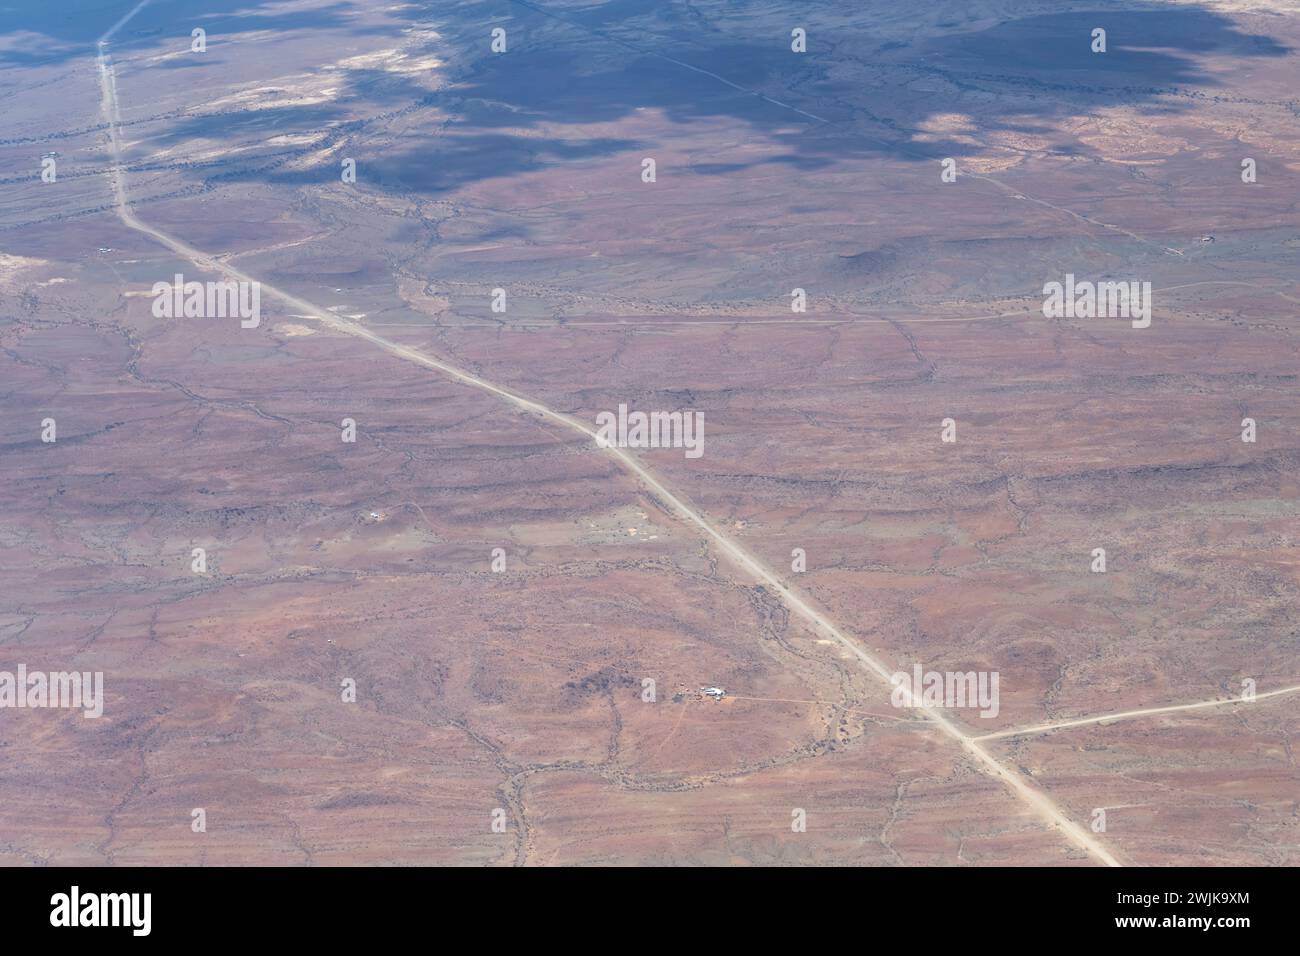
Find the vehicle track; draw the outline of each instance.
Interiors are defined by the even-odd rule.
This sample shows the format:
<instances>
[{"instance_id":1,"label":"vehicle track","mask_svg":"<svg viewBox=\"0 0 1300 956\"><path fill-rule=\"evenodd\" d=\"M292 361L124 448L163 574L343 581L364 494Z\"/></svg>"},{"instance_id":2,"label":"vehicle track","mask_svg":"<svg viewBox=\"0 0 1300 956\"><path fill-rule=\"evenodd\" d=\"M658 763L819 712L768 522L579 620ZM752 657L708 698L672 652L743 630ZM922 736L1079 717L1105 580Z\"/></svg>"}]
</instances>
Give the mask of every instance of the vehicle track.
<instances>
[{"instance_id":1,"label":"vehicle track","mask_svg":"<svg viewBox=\"0 0 1300 956\"><path fill-rule=\"evenodd\" d=\"M1300 692L1300 684L1256 694L1251 701L1244 698L1219 698L1185 704L1144 708L1092 717L1053 721L1018 729L1014 729L981 735L975 738L979 741L1023 736L1073 727L1124 720L1142 716L1241 704Z\"/></svg>"}]
</instances>

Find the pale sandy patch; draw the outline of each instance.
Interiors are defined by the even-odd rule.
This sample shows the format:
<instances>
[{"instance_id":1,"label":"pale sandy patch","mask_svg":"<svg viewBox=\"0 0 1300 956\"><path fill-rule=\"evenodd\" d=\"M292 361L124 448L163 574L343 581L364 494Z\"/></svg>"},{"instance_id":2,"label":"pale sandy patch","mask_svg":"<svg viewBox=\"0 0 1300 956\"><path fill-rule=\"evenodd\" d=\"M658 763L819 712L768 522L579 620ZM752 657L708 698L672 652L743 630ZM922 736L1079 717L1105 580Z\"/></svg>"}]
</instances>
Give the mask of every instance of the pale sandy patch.
<instances>
[{"instance_id":1,"label":"pale sandy patch","mask_svg":"<svg viewBox=\"0 0 1300 956\"><path fill-rule=\"evenodd\" d=\"M47 260L32 258L0 253L0 282L8 282L16 278L20 272L49 264Z\"/></svg>"}]
</instances>

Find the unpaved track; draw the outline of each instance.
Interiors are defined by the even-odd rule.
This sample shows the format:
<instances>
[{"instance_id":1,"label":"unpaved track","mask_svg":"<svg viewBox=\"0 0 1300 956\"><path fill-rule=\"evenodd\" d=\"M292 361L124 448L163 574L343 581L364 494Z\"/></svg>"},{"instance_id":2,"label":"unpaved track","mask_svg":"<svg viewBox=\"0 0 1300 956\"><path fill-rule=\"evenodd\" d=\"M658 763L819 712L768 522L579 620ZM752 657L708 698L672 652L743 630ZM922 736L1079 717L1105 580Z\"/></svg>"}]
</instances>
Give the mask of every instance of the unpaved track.
<instances>
[{"instance_id":1,"label":"unpaved track","mask_svg":"<svg viewBox=\"0 0 1300 956\"><path fill-rule=\"evenodd\" d=\"M391 354L436 371L452 379L494 395L523 412L579 432L596 443L596 432L588 425L417 350L383 338L368 329L266 283L141 221L131 210L121 158L120 125L115 73L107 48L113 35L151 0L144 0L100 38L97 45L102 114L108 126L110 149L110 174L116 209L123 223L204 269L242 282L259 282L261 291L301 314L315 319L328 328L366 341ZM758 560L713 527L706 519L671 492L633 456L620 448L606 447L602 450L640 480L665 507L702 532L740 568L781 594L790 609L851 653L864 668L888 684L892 671L815 609ZM938 709L919 705L916 710L962 748L980 768L997 778L1054 830L1098 861L1112 867L1121 865L1092 833L1068 818L1049 797L1026 783L1017 773L1011 772Z\"/></svg>"},{"instance_id":2,"label":"unpaved track","mask_svg":"<svg viewBox=\"0 0 1300 956\"><path fill-rule=\"evenodd\" d=\"M1251 702L1242 698L1221 698L1178 705L1171 705L1133 710L1092 717L1049 722L1020 729L1013 729L979 736L973 739L978 741L1009 738L1098 723L1105 723L1159 714L1235 705L1242 705L1269 698L1300 692L1300 684L1263 693L1257 693Z\"/></svg>"}]
</instances>

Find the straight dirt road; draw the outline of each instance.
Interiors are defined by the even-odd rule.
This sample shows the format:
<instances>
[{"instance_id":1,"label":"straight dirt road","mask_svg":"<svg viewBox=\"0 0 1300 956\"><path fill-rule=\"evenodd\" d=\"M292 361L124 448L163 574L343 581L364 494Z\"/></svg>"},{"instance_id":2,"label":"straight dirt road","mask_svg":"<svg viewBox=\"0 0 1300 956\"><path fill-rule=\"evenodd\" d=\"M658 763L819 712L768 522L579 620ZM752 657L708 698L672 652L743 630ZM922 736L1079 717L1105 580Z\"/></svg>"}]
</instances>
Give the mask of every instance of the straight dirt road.
<instances>
[{"instance_id":1,"label":"straight dirt road","mask_svg":"<svg viewBox=\"0 0 1300 956\"><path fill-rule=\"evenodd\" d=\"M1139 709L1091 717L1062 720L982 735L973 738L978 741L1009 738L1099 723L1107 723L1144 716L1225 706L1245 704L1273 697L1292 694L1300 691L1300 684L1263 693L1256 693L1253 698L1221 698L1178 705L1170 705Z\"/></svg>"}]
</instances>

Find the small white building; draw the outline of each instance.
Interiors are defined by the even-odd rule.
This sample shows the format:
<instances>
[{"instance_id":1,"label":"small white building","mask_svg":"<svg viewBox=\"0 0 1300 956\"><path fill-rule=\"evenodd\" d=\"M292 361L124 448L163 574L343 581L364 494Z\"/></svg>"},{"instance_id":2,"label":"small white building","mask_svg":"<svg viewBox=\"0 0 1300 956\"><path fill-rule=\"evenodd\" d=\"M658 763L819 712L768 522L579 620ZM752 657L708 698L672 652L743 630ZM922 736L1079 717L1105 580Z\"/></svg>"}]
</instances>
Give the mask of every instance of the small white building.
<instances>
[{"instance_id":1,"label":"small white building","mask_svg":"<svg viewBox=\"0 0 1300 956\"><path fill-rule=\"evenodd\" d=\"M716 700L721 700L725 695L725 690L718 687L701 688L701 693Z\"/></svg>"}]
</instances>

